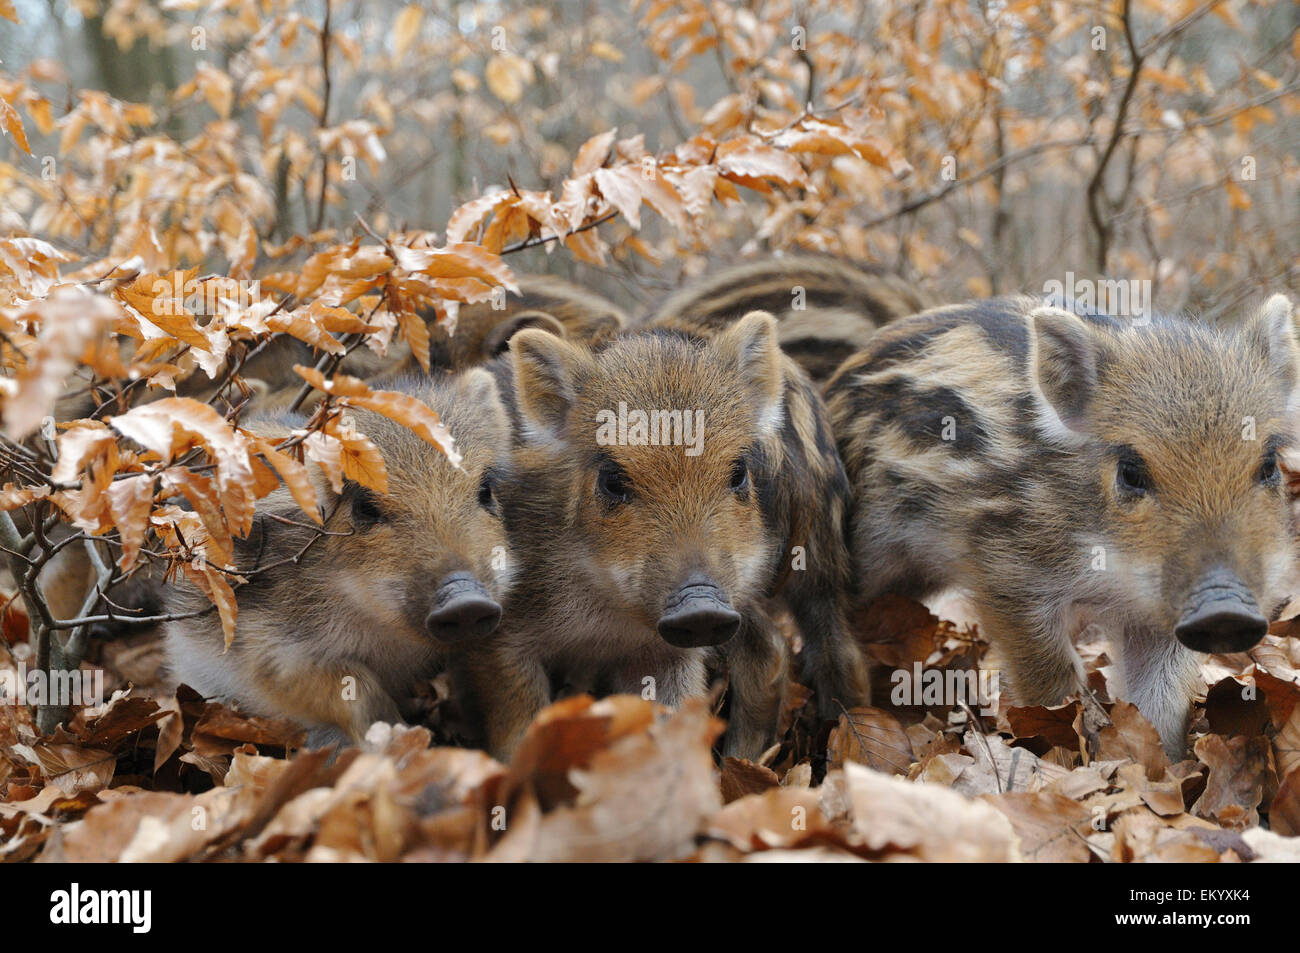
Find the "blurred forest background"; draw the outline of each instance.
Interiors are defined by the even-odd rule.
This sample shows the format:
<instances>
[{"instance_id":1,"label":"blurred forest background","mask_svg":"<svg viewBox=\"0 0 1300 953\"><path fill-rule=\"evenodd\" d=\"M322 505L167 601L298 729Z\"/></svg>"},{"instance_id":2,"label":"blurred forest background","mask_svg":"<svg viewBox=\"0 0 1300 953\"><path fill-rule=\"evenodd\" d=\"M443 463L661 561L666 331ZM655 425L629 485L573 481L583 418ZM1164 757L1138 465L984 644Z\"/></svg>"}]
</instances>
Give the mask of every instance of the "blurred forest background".
<instances>
[{"instance_id":1,"label":"blurred forest background","mask_svg":"<svg viewBox=\"0 0 1300 953\"><path fill-rule=\"evenodd\" d=\"M750 134L798 158L807 179L773 182L689 206L683 218L614 219L580 241L549 242L510 260L515 271L560 273L615 295L635 312L691 275L763 250L810 249L880 263L948 298L1041 288L1066 275L1150 279L1157 307L1223 314L1272 290L1300 291L1300 6L1286 0L1103 0L1097 3L981 0L561 0L552 3L370 0L0 0L0 91L9 135L0 166L0 231L41 236L84 262L122 261L156 238L162 265L237 275L295 266L323 239L357 232L357 213L376 230L441 230L461 204L498 190L549 190L558 197L581 144L612 128L659 159ZM511 239L528 238L529 226L522 217L500 226ZM18 116L31 143L29 156L11 134Z\"/></svg>"}]
</instances>

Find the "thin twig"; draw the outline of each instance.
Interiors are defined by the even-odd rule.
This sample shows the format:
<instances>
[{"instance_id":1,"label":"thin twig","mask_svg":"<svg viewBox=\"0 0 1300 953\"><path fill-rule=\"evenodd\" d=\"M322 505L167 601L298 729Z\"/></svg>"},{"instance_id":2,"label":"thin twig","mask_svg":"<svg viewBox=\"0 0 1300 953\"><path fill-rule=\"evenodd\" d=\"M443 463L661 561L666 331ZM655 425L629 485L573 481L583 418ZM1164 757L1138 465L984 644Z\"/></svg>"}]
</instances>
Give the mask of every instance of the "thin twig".
<instances>
[{"instance_id":1,"label":"thin twig","mask_svg":"<svg viewBox=\"0 0 1300 953\"><path fill-rule=\"evenodd\" d=\"M957 189L967 187L998 172L1007 166L1050 150L1065 148L1076 148L1091 141L1091 136L1082 136L1069 139L1044 142L1008 153L998 160L972 174L960 177L941 188L911 200L891 212L885 213L863 223L863 229L870 229L887 223L895 219L911 214L944 198Z\"/></svg>"},{"instance_id":2,"label":"thin twig","mask_svg":"<svg viewBox=\"0 0 1300 953\"><path fill-rule=\"evenodd\" d=\"M506 247L500 252L502 256L535 247L541 246L556 240L566 238L572 235L587 231L615 218L618 214L617 210L612 210L601 217L563 234L554 234L549 236L527 239Z\"/></svg>"},{"instance_id":3,"label":"thin twig","mask_svg":"<svg viewBox=\"0 0 1300 953\"><path fill-rule=\"evenodd\" d=\"M1105 194L1105 175L1110 162L1124 135L1124 125L1139 79L1145 56L1138 46L1134 36L1131 18L1131 0L1125 0L1120 17L1130 57L1130 69L1113 122L1110 138L1100 156L1096 167L1086 189L1086 195L1089 218L1097 238L1096 265L1098 272L1105 273L1113 229L1113 225L1104 218L1102 204Z\"/></svg>"},{"instance_id":4,"label":"thin twig","mask_svg":"<svg viewBox=\"0 0 1300 953\"><path fill-rule=\"evenodd\" d=\"M328 128L328 116L330 105L332 84L330 70L331 22L331 0L324 0L325 12L320 38L323 81L322 105L319 120L319 128L322 133ZM327 199L328 177L328 155L322 145L321 163L322 167L318 206L313 231L319 231L322 227Z\"/></svg>"}]
</instances>

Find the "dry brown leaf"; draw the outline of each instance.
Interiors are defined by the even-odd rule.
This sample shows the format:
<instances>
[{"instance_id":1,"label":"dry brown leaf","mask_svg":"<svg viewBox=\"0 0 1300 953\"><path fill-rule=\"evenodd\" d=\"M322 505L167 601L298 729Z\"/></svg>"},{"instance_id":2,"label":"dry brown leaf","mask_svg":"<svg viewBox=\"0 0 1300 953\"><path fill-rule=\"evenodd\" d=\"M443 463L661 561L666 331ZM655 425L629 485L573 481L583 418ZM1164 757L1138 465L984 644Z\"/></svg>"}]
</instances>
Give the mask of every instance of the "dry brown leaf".
<instances>
[{"instance_id":1,"label":"dry brown leaf","mask_svg":"<svg viewBox=\"0 0 1300 953\"><path fill-rule=\"evenodd\" d=\"M847 760L857 762L877 770L905 776L916 759L908 736L894 716L883 710L874 708L854 708L841 716L826 745L829 768L841 768Z\"/></svg>"},{"instance_id":2,"label":"dry brown leaf","mask_svg":"<svg viewBox=\"0 0 1300 953\"><path fill-rule=\"evenodd\" d=\"M781 785L781 781L775 772L763 765L757 765L750 761L731 757L725 757L720 767L720 788L724 803L729 803L747 795L756 794Z\"/></svg>"},{"instance_id":3,"label":"dry brown leaf","mask_svg":"<svg viewBox=\"0 0 1300 953\"><path fill-rule=\"evenodd\" d=\"M924 861L957 862L1000 862L1020 860L1019 840L1006 817L984 801L968 799L946 788L923 783L913 783L849 762L842 771L844 793L848 803L853 835L867 849L892 855L902 855Z\"/></svg>"},{"instance_id":4,"label":"dry brown leaf","mask_svg":"<svg viewBox=\"0 0 1300 953\"><path fill-rule=\"evenodd\" d=\"M12 137L20 149L30 156L31 152L30 145L21 118L16 109L5 100L0 97L0 128Z\"/></svg>"},{"instance_id":5,"label":"dry brown leaf","mask_svg":"<svg viewBox=\"0 0 1300 953\"><path fill-rule=\"evenodd\" d=\"M196 751L205 755L232 754L235 748L246 743L284 748L299 748L305 743L305 734L302 728L288 719L267 718L242 714L223 705L208 703L193 729L192 742Z\"/></svg>"},{"instance_id":6,"label":"dry brown leaf","mask_svg":"<svg viewBox=\"0 0 1300 953\"><path fill-rule=\"evenodd\" d=\"M1082 740L1075 728L1075 722L1079 715L1081 706L1075 699L1058 706L1048 706L1008 707L1007 718L1015 738L1024 740L1039 739L1051 746L1058 746L1074 751L1080 750Z\"/></svg>"},{"instance_id":7,"label":"dry brown leaf","mask_svg":"<svg viewBox=\"0 0 1300 953\"><path fill-rule=\"evenodd\" d=\"M710 713L705 699L691 699L679 711L663 717L644 730L623 737L593 755L587 768L572 768L569 776L577 795L571 804L564 804L541 816L534 825L510 826L491 856L538 861L648 861L677 859L693 849L695 831L722 806L709 750L723 727Z\"/></svg>"},{"instance_id":8,"label":"dry brown leaf","mask_svg":"<svg viewBox=\"0 0 1300 953\"><path fill-rule=\"evenodd\" d=\"M1254 680L1229 677L1221 680L1208 690L1205 706L1205 713L1211 732L1229 736L1262 734L1268 725L1270 717L1269 706L1256 690Z\"/></svg>"},{"instance_id":9,"label":"dry brown leaf","mask_svg":"<svg viewBox=\"0 0 1300 953\"><path fill-rule=\"evenodd\" d=\"M819 792L804 788L775 788L759 794L753 794L729 803L708 821L707 830L709 836L724 840L741 851L794 847L811 839L827 839L835 836L835 830L821 812Z\"/></svg>"},{"instance_id":10,"label":"dry brown leaf","mask_svg":"<svg viewBox=\"0 0 1300 953\"><path fill-rule=\"evenodd\" d=\"M108 786L114 774L117 758L112 752L69 744L38 743L34 745L17 744L11 749L32 764L38 765L44 777L66 795L97 791Z\"/></svg>"},{"instance_id":11,"label":"dry brown leaf","mask_svg":"<svg viewBox=\"0 0 1300 953\"><path fill-rule=\"evenodd\" d=\"M137 862L176 862L189 859L243 819L238 807L238 791L216 788L196 796L158 792L145 792L118 798L90 810L83 819L65 826L61 831L60 850L63 860L70 863Z\"/></svg>"},{"instance_id":12,"label":"dry brown leaf","mask_svg":"<svg viewBox=\"0 0 1300 953\"><path fill-rule=\"evenodd\" d=\"M397 392L380 390L361 396L351 397L346 401L350 405L367 409L393 420L412 430L416 435L441 451L454 466L460 467L461 457L455 448L455 441L436 413L415 397Z\"/></svg>"},{"instance_id":13,"label":"dry brown leaf","mask_svg":"<svg viewBox=\"0 0 1300 953\"><path fill-rule=\"evenodd\" d=\"M1111 856L1115 862L1152 862L1213 863L1221 861L1220 852L1200 839L1193 831L1176 829L1165 825L1152 814L1130 813L1119 818L1114 827L1115 838Z\"/></svg>"},{"instance_id":14,"label":"dry brown leaf","mask_svg":"<svg viewBox=\"0 0 1300 953\"><path fill-rule=\"evenodd\" d=\"M525 783L535 790L542 807L547 809L572 798L577 792L570 779L570 769L587 767L595 755L621 737L648 729L655 717L656 706L651 702L625 695L614 696L597 702L585 695L565 699L549 706L535 717L510 764L502 795L503 801Z\"/></svg>"},{"instance_id":15,"label":"dry brown leaf","mask_svg":"<svg viewBox=\"0 0 1300 953\"><path fill-rule=\"evenodd\" d=\"M1295 837L1300 834L1300 770L1295 770L1286 776L1278 788L1277 793L1269 807L1269 823L1272 830L1279 834Z\"/></svg>"},{"instance_id":16,"label":"dry brown leaf","mask_svg":"<svg viewBox=\"0 0 1300 953\"><path fill-rule=\"evenodd\" d=\"M1195 749L1196 756L1210 768L1205 791L1193 807L1193 812L1201 817L1217 821L1223 826L1239 830L1259 823L1257 809L1265 797L1266 790L1271 792L1276 784L1271 752L1267 739L1259 736L1226 738L1211 733L1196 740Z\"/></svg>"},{"instance_id":17,"label":"dry brown leaf","mask_svg":"<svg viewBox=\"0 0 1300 953\"><path fill-rule=\"evenodd\" d=\"M1116 701L1110 713L1112 724L1101 729L1099 733L1099 748L1096 761L1129 759L1141 765L1150 780L1161 780L1170 765L1155 729L1138 710L1136 706L1124 701Z\"/></svg>"},{"instance_id":18,"label":"dry brown leaf","mask_svg":"<svg viewBox=\"0 0 1300 953\"><path fill-rule=\"evenodd\" d=\"M300 509L319 525L323 525L316 490L305 465L287 454L277 450L272 442L263 438L253 437L252 442L257 452L263 455L279 475Z\"/></svg>"},{"instance_id":19,"label":"dry brown leaf","mask_svg":"<svg viewBox=\"0 0 1300 953\"><path fill-rule=\"evenodd\" d=\"M154 493L154 478L150 475L131 476L115 482L107 491L109 510L115 524L119 530L122 544L122 554L117 564L123 569L128 569L135 564L149 527Z\"/></svg>"},{"instance_id":20,"label":"dry brown leaf","mask_svg":"<svg viewBox=\"0 0 1300 953\"><path fill-rule=\"evenodd\" d=\"M856 639L866 650L883 663L893 668L910 669L915 663L924 663L939 645L940 620L923 605L905 597L889 594L876 599L851 620Z\"/></svg>"},{"instance_id":21,"label":"dry brown leaf","mask_svg":"<svg viewBox=\"0 0 1300 953\"><path fill-rule=\"evenodd\" d=\"M1039 862L1088 862L1091 854L1086 841L1087 834L1091 832L1092 814L1077 802L1063 795L1040 791L1035 793L1013 792L997 795L984 795L983 799L999 810L1011 823L1020 840L1020 848L1025 860Z\"/></svg>"}]
</instances>

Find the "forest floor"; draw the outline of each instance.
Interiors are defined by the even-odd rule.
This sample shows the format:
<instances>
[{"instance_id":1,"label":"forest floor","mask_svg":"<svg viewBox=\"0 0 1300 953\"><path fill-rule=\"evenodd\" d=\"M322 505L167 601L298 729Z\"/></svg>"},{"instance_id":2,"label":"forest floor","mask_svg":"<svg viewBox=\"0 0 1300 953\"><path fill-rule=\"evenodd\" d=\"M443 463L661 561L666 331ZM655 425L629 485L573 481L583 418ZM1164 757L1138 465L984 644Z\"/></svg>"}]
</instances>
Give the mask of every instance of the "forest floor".
<instances>
[{"instance_id":1,"label":"forest floor","mask_svg":"<svg viewBox=\"0 0 1300 953\"><path fill-rule=\"evenodd\" d=\"M810 692L796 686L784 706L782 742L755 762L718 758L712 751L724 723L703 699L672 713L634 696L564 698L541 713L509 766L479 751L445 745L439 717L447 702L441 682L429 683L427 726L374 726L364 748L331 753L301 749L303 735L285 722L247 716L166 683L159 636L147 632L103 643L85 667L105 670L105 704L80 711L52 737L39 738L26 705L0 704L0 859L7 861L363 860L1030 861L1300 861L1300 669L1300 620L1283 621L1248 655L1204 658L1205 693L1197 700L1188 759L1170 764L1151 725L1132 706L1109 696L1114 670L1103 643L1079 646L1098 706L1015 707L1004 693L953 705L952 685L993 684L967 673L996 671L996 659L970 626L941 621L921 605L901 600L879 603L860 621L858 634L879 664L875 707L845 712L834 726L816 720ZM0 643L0 673L30 661L27 642ZM915 671L924 664L921 697L899 697L892 673ZM950 691L928 696L941 672Z\"/></svg>"}]
</instances>

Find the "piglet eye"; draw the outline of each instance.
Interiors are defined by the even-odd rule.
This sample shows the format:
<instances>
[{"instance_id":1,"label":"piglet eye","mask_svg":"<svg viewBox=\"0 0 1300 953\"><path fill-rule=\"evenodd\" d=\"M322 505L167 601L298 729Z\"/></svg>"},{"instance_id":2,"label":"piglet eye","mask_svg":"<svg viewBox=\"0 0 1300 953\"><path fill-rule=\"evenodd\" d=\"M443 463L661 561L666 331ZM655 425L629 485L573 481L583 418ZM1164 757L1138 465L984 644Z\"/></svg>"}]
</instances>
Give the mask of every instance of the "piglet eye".
<instances>
[{"instance_id":1,"label":"piglet eye","mask_svg":"<svg viewBox=\"0 0 1300 953\"><path fill-rule=\"evenodd\" d=\"M733 466L730 478L730 488L733 492L740 493L746 490L750 483L749 471L745 460L742 458L736 460Z\"/></svg>"},{"instance_id":2,"label":"piglet eye","mask_svg":"<svg viewBox=\"0 0 1300 953\"><path fill-rule=\"evenodd\" d=\"M495 481L493 476L490 471L484 473L480 483L478 494L478 502L481 507L490 511L494 510L495 504L494 498L495 490Z\"/></svg>"},{"instance_id":3,"label":"piglet eye","mask_svg":"<svg viewBox=\"0 0 1300 953\"><path fill-rule=\"evenodd\" d=\"M371 491L361 487L357 487L353 496L351 506L352 521L358 529L367 529L378 523L385 521L386 517L381 509L376 495Z\"/></svg>"},{"instance_id":4,"label":"piglet eye","mask_svg":"<svg viewBox=\"0 0 1300 953\"><path fill-rule=\"evenodd\" d=\"M1127 450L1119 458L1116 473L1116 482L1120 491L1128 495L1137 496L1144 495L1152 490L1152 481L1144 461L1135 451Z\"/></svg>"},{"instance_id":5,"label":"piglet eye","mask_svg":"<svg viewBox=\"0 0 1300 953\"><path fill-rule=\"evenodd\" d=\"M1275 450L1270 450L1266 455L1259 472L1258 477L1259 482L1266 486L1278 486L1281 481L1281 471Z\"/></svg>"},{"instance_id":6,"label":"piglet eye","mask_svg":"<svg viewBox=\"0 0 1300 953\"><path fill-rule=\"evenodd\" d=\"M614 503L626 503L630 500L632 491L630 481L621 467L611 462L604 462L599 468L597 478L597 492L608 501Z\"/></svg>"}]
</instances>

